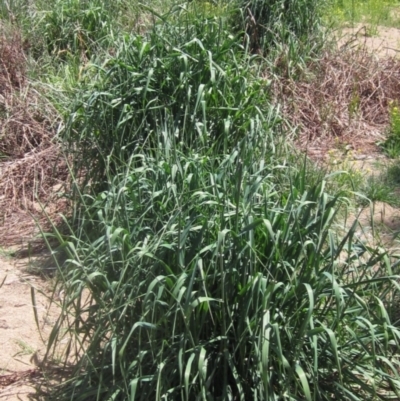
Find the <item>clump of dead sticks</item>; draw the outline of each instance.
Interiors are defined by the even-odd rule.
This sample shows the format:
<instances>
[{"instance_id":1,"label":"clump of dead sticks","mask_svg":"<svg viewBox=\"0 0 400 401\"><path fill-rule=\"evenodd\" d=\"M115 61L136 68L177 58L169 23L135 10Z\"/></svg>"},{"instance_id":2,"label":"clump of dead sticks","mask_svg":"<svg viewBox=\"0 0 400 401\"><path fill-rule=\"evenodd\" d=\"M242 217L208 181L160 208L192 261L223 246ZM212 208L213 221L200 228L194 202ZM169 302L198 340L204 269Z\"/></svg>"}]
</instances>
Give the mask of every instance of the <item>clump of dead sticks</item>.
<instances>
[{"instance_id":1,"label":"clump of dead sticks","mask_svg":"<svg viewBox=\"0 0 400 401\"><path fill-rule=\"evenodd\" d=\"M331 51L324 54L321 59L309 66L309 70L301 80L278 79L275 86L276 96L284 103L283 112L292 127L295 127L297 144L302 149L307 151L311 157L318 159L323 158L327 150L339 143L362 154L378 152L377 142L384 139L385 131L389 123L389 113L391 102L400 101L400 60L395 58L380 59L365 48L355 50L343 48L337 51Z\"/></svg>"},{"instance_id":2,"label":"clump of dead sticks","mask_svg":"<svg viewBox=\"0 0 400 401\"><path fill-rule=\"evenodd\" d=\"M65 202L57 196L67 176L67 166L61 155L55 136L57 120L57 114L48 102L35 90L26 77L26 60L20 35L17 32L0 28L0 226L0 245L12 245L20 243L22 239L32 238L37 231L37 223L45 223L51 215L55 216Z\"/></svg>"}]
</instances>

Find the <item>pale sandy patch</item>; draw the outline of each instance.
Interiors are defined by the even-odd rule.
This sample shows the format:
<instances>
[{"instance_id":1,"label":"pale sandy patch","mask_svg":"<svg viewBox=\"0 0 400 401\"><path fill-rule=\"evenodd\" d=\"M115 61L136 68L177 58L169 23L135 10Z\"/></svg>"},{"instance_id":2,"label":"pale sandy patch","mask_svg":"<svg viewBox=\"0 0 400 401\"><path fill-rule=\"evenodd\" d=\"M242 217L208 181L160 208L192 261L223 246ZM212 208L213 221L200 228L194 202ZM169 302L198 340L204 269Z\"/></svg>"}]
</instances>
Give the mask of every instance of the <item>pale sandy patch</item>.
<instances>
[{"instance_id":1,"label":"pale sandy patch","mask_svg":"<svg viewBox=\"0 0 400 401\"><path fill-rule=\"evenodd\" d=\"M351 27L347 27L340 30L337 34L339 48L351 48L355 49L360 48L365 48L373 52L376 56L381 58L390 57L400 57L400 29L390 27L376 26L370 26L366 24L357 23Z\"/></svg>"},{"instance_id":2,"label":"pale sandy patch","mask_svg":"<svg viewBox=\"0 0 400 401\"><path fill-rule=\"evenodd\" d=\"M27 272L27 262L20 264L11 263L11 261L0 257L0 284L5 279L4 283L0 290L0 348L1 352L0 363L0 399L12 401L17 400L31 400L36 391L34 387L36 382L41 379L42 375L40 367L40 363L46 350L45 342L58 315L55 305L49 310L49 299L46 295L40 294L40 290L51 297L50 282ZM31 288L35 288L35 308L37 312L40 333L36 324L31 292Z\"/></svg>"}]
</instances>

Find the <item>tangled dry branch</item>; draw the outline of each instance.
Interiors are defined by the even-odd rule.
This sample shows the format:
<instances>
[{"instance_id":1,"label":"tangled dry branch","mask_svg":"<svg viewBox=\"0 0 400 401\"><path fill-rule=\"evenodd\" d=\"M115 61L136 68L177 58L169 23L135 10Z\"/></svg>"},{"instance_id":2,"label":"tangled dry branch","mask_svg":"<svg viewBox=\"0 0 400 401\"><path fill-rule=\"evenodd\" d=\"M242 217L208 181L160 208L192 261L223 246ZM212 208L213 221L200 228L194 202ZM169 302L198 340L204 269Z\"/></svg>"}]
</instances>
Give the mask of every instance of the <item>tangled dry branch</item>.
<instances>
[{"instance_id":1,"label":"tangled dry branch","mask_svg":"<svg viewBox=\"0 0 400 401\"><path fill-rule=\"evenodd\" d=\"M393 58L379 59L363 48L356 51L346 50L326 53L318 62L311 66L310 70L313 74L300 81L287 80L279 80L275 88L277 96L283 100L285 116L296 129L298 146L303 150L307 149L309 155L317 159L323 158L327 150L339 143L344 144L361 153L373 153L378 151L376 143L384 138L384 133L389 121L389 105L391 101L400 100L400 60Z\"/></svg>"},{"instance_id":2,"label":"tangled dry branch","mask_svg":"<svg viewBox=\"0 0 400 401\"><path fill-rule=\"evenodd\" d=\"M48 215L55 215L63 206L65 202L58 199L56 189L60 187L67 177L67 166L60 154L59 147L55 140L55 130L54 123L57 119L57 115L50 105L35 91L26 78L25 70L26 62L21 38L18 33L0 29L0 222L3 227L0 231L0 244L9 245L20 243L21 238L29 239L35 234L38 221L45 224Z\"/></svg>"}]
</instances>

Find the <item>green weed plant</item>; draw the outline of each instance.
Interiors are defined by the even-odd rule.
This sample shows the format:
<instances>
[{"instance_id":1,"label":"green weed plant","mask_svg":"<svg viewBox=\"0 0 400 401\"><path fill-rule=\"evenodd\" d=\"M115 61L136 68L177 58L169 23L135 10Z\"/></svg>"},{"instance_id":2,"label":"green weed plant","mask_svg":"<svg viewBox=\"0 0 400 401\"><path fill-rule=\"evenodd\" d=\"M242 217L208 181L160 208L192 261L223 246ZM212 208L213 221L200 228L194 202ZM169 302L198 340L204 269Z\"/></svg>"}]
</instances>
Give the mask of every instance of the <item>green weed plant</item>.
<instances>
[{"instance_id":1,"label":"green weed plant","mask_svg":"<svg viewBox=\"0 0 400 401\"><path fill-rule=\"evenodd\" d=\"M338 25L360 23L366 23L370 25L370 33L374 31L378 25L398 27L400 23L398 12L399 4L397 0L389 0L385 1L377 0L331 0L327 8L324 19L337 26Z\"/></svg>"},{"instance_id":2,"label":"green weed plant","mask_svg":"<svg viewBox=\"0 0 400 401\"><path fill-rule=\"evenodd\" d=\"M382 144L381 142L381 146L388 155L389 157L394 158L398 157L400 154L400 113L398 104L396 101L389 104L389 126L386 140Z\"/></svg>"},{"instance_id":3,"label":"green weed plant","mask_svg":"<svg viewBox=\"0 0 400 401\"><path fill-rule=\"evenodd\" d=\"M356 168L353 164L354 156L354 151L348 148L348 145L339 142L339 139L335 144L336 148L328 151L327 168L328 173L330 174L332 178L329 182L330 188L333 192L342 191L342 195L347 197L352 198L356 192L360 190L365 180L365 173Z\"/></svg>"}]
</instances>

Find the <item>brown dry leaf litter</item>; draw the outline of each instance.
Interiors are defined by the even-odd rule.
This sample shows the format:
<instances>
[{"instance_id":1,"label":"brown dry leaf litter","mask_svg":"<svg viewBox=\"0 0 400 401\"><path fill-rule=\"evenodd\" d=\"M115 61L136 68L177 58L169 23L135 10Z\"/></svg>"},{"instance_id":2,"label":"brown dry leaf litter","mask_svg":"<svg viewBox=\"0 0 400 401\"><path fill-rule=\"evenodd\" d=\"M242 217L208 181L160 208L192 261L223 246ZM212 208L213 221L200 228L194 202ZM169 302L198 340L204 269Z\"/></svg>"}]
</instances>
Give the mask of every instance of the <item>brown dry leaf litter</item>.
<instances>
[{"instance_id":1,"label":"brown dry leaf litter","mask_svg":"<svg viewBox=\"0 0 400 401\"><path fill-rule=\"evenodd\" d=\"M323 159L329 149L342 143L361 154L375 154L380 151L376 143L384 138L384 133L389 121L389 106L391 101L400 100L400 60L394 58L378 59L365 48L356 51L346 50L326 53L311 69L315 75L296 82L292 80L281 80L275 87L278 96L283 99L284 107L283 111L292 126L297 127L297 145L315 159Z\"/></svg>"},{"instance_id":2,"label":"brown dry leaf litter","mask_svg":"<svg viewBox=\"0 0 400 401\"><path fill-rule=\"evenodd\" d=\"M53 108L32 88L26 78L25 71L26 61L20 35L13 31L0 27L0 221L3 227L0 233L0 244L9 246L19 244L22 238L30 239L36 232L35 219L42 223L46 223L47 219L42 206L51 217L55 217L58 211L65 209L65 200L58 199L56 188L60 188L66 179L68 172L66 164L61 156L58 145L54 140L55 129L54 125L57 120L57 115Z\"/></svg>"}]
</instances>

